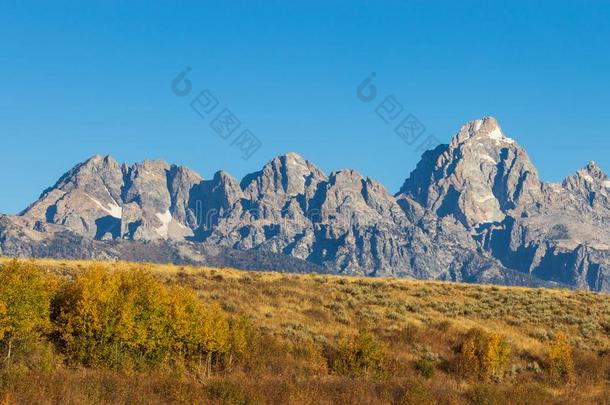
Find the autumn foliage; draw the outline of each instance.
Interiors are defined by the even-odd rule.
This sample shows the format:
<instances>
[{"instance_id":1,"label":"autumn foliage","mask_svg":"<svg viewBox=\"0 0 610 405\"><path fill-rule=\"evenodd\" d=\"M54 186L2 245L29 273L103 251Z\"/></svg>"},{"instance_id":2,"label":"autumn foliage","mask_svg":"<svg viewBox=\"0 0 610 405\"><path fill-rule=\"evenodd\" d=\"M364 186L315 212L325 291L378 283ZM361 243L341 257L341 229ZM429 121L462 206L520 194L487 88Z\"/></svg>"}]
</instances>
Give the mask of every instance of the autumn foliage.
<instances>
[{"instance_id":1,"label":"autumn foliage","mask_svg":"<svg viewBox=\"0 0 610 405\"><path fill-rule=\"evenodd\" d=\"M476 376L481 380L488 381L494 378L500 379L505 368L508 364L510 353L510 348L505 338L499 334L486 332L481 329L476 328L469 331L461 345L462 364L464 371L468 372Z\"/></svg>"},{"instance_id":2,"label":"autumn foliage","mask_svg":"<svg viewBox=\"0 0 610 405\"><path fill-rule=\"evenodd\" d=\"M5 361L10 361L16 350L23 350L31 345L40 335L50 332L51 324L49 315L50 311L50 300L54 288L54 284L51 279L43 277L36 267L16 261L5 267L0 273L0 345L4 351Z\"/></svg>"},{"instance_id":3,"label":"autumn foliage","mask_svg":"<svg viewBox=\"0 0 610 405\"><path fill-rule=\"evenodd\" d=\"M384 350L380 343L375 339L374 335L367 331L363 331L359 335L348 339L344 339L339 345L337 353L333 361L333 370L338 374L352 377L367 376L373 376L381 374L383 370Z\"/></svg>"},{"instance_id":4,"label":"autumn foliage","mask_svg":"<svg viewBox=\"0 0 610 405\"><path fill-rule=\"evenodd\" d=\"M53 303L53 319L60 345L72 359L88 366L104 366L112 368L142 368L172 361L183 361L192 366L203 367L206 373L210 374L214 365L219 367L230 363L235 356L243 352L249 323L243 319L230 320L217 305L205 306L192 291L179 287L166 287L145 272L109 272L99 268L92 268L77 277L75 281L67 284L59 293Z\"/></svg>"},{"instance_id":5,"label":"autumn foliage","mask_svg":"<svg viewBox=\"0 0 610 405\"><path fill-rule=\"evenodd\" d=\"M95 266L79 274L74 280L61 282L57 277L43 274L33 265L15 261L2 267L0 274L0 347L6 364L18 353L31 358L36 350L51 350L50 343L71 362L87 366L120 369L148 369L164 364L180 364L205 375L211 375L214 370L229 368L244 354L252 336L250 321L243 316L229 317L217 304L205 305L192 290L177 286L166 286L144 271L124 272L112 272Z\"/></svg>"},{"instance_id":6,"label":"autumn foliage","mask_svg":"<svg viewBox=\"0 0 610 405\"><path fill-rule=\"evenodd\" d=\"M554 380L559 382L571 379L574 375L574 369L573 350L567 339L566 335L562 332L558 332L550 343L548 350L549 371L551 376Z\"/></svg>"},{"instance_id":7,"label":"autumn foliage","mask_svg":"<svg viewBox=\"0 0 610 405\"><path fill-rule=\"evenodd\" d=\"M357 403L413 404L418 403L607 403L610 399L610 358L604 326L610 314L610 297L567 291L518 289L453 284L308 275L265 274L224 269L159 266L132 263L54 262L0 260L0 403L200 403L223 404L291 403L308 404ZM587 302L587 311L578 312L572 302ZM521 302L529 308L527 313L518 309Z\"/></svg>"}]
</instances>

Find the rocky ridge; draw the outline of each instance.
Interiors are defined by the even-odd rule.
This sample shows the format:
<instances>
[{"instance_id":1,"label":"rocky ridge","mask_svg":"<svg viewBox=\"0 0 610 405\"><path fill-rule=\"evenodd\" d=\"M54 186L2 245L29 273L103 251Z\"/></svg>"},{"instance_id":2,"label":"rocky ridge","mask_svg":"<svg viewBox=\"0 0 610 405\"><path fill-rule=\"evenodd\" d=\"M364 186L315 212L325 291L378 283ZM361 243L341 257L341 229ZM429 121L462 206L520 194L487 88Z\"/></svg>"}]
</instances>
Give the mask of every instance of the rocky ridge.
<instances>
[{"instance_id":1,"label":"rocky ridge","mask_svg":"<svg viewBox=\"0 0 610 405\"><path fill-rule=\"evenodd\" d=\"M561 285L610 292L610 178L593 162L560 184L543 183L525 151L514 140L505 136L495 119L487 118L466 123L449 143L424 153L421 160L397 194L392 195L378 182L349 169L327 174L294 152L274 158L259 171L246 176L240 181L220 170L209 181L186 168L159 161L147 161L129 166L108 157L95 156L73 168L17 217L0 217L0 254L20 256L102 257L150 260L182 262L209 263L212 256L217 258L248 253L252 259L246 267L254 269L265 254L266 269L277 270L275 263L291 257L291 266L300 271L323 271L341 274L400 277L539 286ZM135 253L128 255L128 245ZM201 250L218 254L201 254ZM155 256L153 247L162 254Z\"/></svg>"}]
</instances>

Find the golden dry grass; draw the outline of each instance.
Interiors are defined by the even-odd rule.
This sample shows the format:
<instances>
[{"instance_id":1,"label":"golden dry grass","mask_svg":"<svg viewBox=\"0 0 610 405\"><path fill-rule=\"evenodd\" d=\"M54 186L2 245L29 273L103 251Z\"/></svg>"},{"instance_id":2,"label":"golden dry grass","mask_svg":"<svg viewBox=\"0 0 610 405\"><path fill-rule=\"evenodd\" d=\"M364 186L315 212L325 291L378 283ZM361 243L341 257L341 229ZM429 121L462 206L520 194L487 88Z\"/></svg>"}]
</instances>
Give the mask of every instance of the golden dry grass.
<instances>
[{"instance_id":1,"label":"golden dry grass","mask_svg":"<svg viewBox=\"0 0 610 405\"><path fill-rule=\"evenodd\" d=\"M610 294L554 289L540 289L383 278L385 279L320 275L297 275L277 273L246 272L233 269L119 262L95 262L111 270L146 269L166 283L177 283L194 289L205 302L218 302L226 311L247 314L260 326L281 335L296 327L303 333L327 337L353 333L359 328L371 326L380 330L399 330L410 325L423 326L444 323L457 330L466 330L476 326L501 331L518 346L534 352L538 351L555 331L563 330L577 347L596 350L610 348L610 335L606 329L610 320ZM37 259L35 263L48 271L67 276L75 274L92 265L91 261L76 261Z\"/></svg>"},{"instance_id":2,"label":"golden dry grass","mask_svg":"<svg viewBox=\"0 0 610 405\"><path fill-rule=\"evenodd\" d=\"M555 403L568 403L574 398L587 402L610 401L610 367L604 368L610 354L610 295L580 291L493 286L410 280L246 272L233 269L117 262L95 263L111 271L145 269L167 284L179 284L194 289L204 302L217 302L226 312L247 315L261 332L292 349L299 342L314 342L320 347L336 345L343 338L355 335L362 330L372 330L391 354L390 379L400 378L400 374L408 373L406 391L420 389L412 383L417 374L413 365L417 360L431 358L438 370L434 378L421 382L423 390L405 396L428 398L432 402L477 403L501 403L508 389L517 393L522 385L525 398L536 398L539 383L542 398L553 398ZM516 372L501 385L484 385L457 377L449 364L461 336L475 327L501 334L506 337L512 349L511 366ZM299 379L299 372L284 364L267 366L267 370L291 371L289 376L258 375L259 381L267 381L272 386L300 381L307 386L318 383L317 388L297 390L285 388L289 394L276 397L296 403L325 403L324 399L311 393L320 390L331 399L329 392L336 392L333 402L347 400L347 389L358 383L339 379L322 370L320 377ZM536 367L543 367L551 339L560 331L565 333L575 350L578 378L575 383L561 386L548 385ZM42 259L33 261L46 272L71 277L91 266L93 262ZM396 403L395 399L383 397L383 383L374 383L363 391L357 403ZM223 384L231 382L246 388L252 385L251 376L236 373L224 377ZM254 403L269 401L260 384L254 396ZM578 390L575 386L584 382L588 384L587 390ZM301 366L295 353L294 367ZM310 363L313 357L310 353L305 356ZM219 401L230 403L248 403L244 402ZM491 398L488 402L479 398ZM0 264L9 259L0 259Z\"/></svg>"}]
</instances>

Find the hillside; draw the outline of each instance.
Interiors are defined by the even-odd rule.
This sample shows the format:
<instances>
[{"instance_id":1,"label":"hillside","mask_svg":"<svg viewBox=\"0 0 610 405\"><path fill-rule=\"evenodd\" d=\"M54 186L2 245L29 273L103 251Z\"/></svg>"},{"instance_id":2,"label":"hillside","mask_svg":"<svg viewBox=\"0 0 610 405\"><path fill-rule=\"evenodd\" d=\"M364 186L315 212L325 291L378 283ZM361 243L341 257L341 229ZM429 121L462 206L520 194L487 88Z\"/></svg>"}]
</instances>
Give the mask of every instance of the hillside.
<instances>
[{"instance_id":1,"label":"hillside","mask_svg":"<svg viewBox=\"0 0 610 405\"><path fill-rule=\"evenodd\" d=\"M0 275L10 273L9 266L28 267L54 281L56 298L52 299L51 308L65 297L65 285L72 285L93 266L109 274L137 274L140 269L152 274L162 289L177 285L193 290L206 308L220 307L219 313L231 320L246 316L250 323L246 349L229 357L210 357L209 371L203 374L191 357L177 361L175 352L154 363L105 363L105 359L87 363L66 349L64 324L57 322L52 309L50 315L54 329L41 334L30 353L21 358L13 346L13 360L2 365L0 396L10 403L80 403L162 402L239 403L610 403L610 295L578 291L489 286L411 280L247 272L227 269L166 265L149 265L120 262L97 263L82 261L35 260L18 264L2 258ZM2 345L6 357L6 341ZM39 348L50 344L46 351Z\"/></svg>"}]
</instances>

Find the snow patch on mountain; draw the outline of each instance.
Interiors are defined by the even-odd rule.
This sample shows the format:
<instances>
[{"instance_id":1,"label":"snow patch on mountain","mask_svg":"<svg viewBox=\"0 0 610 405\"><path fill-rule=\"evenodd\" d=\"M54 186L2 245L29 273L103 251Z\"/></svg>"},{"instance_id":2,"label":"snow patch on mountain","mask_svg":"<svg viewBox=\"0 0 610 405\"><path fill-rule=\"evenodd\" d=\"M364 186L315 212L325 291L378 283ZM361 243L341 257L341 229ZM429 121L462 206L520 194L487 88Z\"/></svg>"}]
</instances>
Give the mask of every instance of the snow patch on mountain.
<instances>
[{"instance_id":1,"label":"snow patch on mountain","mask_svg":"<svg viewBox=\"0 0 610 405\"><path fill-rule=\"evenodd\" d=\"M514 140L505 136L502 132L499 127L497 127L491 131L488 135L490 138L495 140L507 143L514 143Z\"/></svg>"},{"instance_id":2,"label":"snow patch on mountain","mask_svg":"<svg viewBox=\"0 0 610 405\"><path fill-rule=\"evenodd\" d=\"M167 237L169 234L169 226L172 220L172 216L169 210L168 210L164 213L157 213L155 214L157 218L161 221L162 225L155 230L157 234L163 237Z\"/></svg>"},{"instance_id":3,"label":"snow patch on mountain","mask_svg":"<svg viewBox=\"0 0 610 405\"><path fill-rule=\"evenodd\" d=\"M105 207L101 202L91 196L91 195L87 194L87 197L93 201L96 205L111 216L115 218L121 219L122 217L122 208L115 202L114 204L110 205L110 208Z\"/></svg>"}]
</instances>

